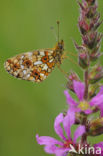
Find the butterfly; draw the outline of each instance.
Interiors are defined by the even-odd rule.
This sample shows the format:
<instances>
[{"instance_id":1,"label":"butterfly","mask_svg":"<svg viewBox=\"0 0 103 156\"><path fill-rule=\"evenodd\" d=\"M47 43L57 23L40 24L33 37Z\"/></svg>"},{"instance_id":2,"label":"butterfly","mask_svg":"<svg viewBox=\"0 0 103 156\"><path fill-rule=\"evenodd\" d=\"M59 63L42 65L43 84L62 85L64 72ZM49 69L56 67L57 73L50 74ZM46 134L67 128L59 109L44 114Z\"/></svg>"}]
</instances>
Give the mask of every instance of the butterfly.
<instances>
[{"instance_id":1,"label":"butterfly","mask_svg":"<svg viewBox=\"0 0 103 156\"><path fill-rule=\"evenodd\" d=\"M58 66L62 63L64 47L64 42L62 39L61 41L57 43L57 44L54 48L50 49L45 49L37 50L32 52L28 52L21 54L18 55L6 60L5 64L4 66L7 72L13 76L17 78L19 78L25 80L37 82L41 82L41 81L45 80L52 71L54 69L55 65L59 65Z\"/></svg>"},{"instance_id":2,"label":"butterfly","mask_svg":"<svg viewBox=\"0 0 103 156\"><path fill-rule=\"evenodd\" d=\"M57 64L58 68L62 62L62 61L65 57L64 56L63 50L64 52L64 42L63 40L59 41L59 21L57 21L58 27L58 41L55 47L50 49L43 49L37 50L30 52L23 53L8 59L6 61L4 64L4 66L7 72L13 76L20 79L36 82L41 82L47 78L48 76L52 71Z\"/></svg>"}]
</instances>

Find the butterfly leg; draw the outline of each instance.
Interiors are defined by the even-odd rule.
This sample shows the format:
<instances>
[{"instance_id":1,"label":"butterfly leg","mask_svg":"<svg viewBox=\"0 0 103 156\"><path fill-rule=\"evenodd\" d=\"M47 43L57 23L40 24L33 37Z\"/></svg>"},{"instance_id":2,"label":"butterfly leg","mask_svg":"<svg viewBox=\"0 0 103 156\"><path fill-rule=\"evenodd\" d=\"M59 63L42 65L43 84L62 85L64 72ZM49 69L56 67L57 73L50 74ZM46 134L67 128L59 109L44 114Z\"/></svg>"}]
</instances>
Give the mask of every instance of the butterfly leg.
<instances>
[{"instance_id":1,"label":"butterfly leg","mask_svg":"<svg viewBox=\"0 0 103 156\"><path fill-rule=\"evenodd\" d=\"M63 70L60 65L61 64L57 64L58 69L68 78L68 73Z\"/></svg>"},{"instance_id":2,"label":"butterfly leg","mask_svg":"<svg viewBox=\"0 0 103 156\"><path fill-rule=\"evenodd\" d=\"M73 59L66 55L68 53L66 52L65 52L62 57L62 59L68 58L67 59L69 60L74 64L79 67L78 63L73 60Z\"/></svg>"},{"instance_id":3,"label":"butterfly leg","mask_svg":"<svg viewBox=\"0 0 103 156\"><path fill-rule=\"evenodd\" d=\"M70 55L73 56L77 57L79 55L72 53L74 52L71 52L65 51L65 53Z\"/></svg>"}]
</instances>

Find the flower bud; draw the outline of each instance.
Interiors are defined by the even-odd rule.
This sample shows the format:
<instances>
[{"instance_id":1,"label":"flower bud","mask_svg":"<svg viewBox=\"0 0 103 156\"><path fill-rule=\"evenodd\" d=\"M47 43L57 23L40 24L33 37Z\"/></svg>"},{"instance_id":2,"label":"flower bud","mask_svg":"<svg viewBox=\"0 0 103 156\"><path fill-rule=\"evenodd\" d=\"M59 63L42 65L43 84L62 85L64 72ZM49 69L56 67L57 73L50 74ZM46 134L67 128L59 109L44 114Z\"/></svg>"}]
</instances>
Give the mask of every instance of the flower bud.
<instances>
[{"instance_id":1,"label":"flower bud","mask_svg":"<svg viewBox=\"0 0 103 156\"><path fill-rule=\"evenodd\" d=\"M89 85L88 93L89 97L89 99L90 99L96 95L96 92L99 87L99 85L97 84L93 85Z\"/></svg>"},{"instance_id":2,"label":"flower bud","mask_svg":"<svg viewBox=\"0 0 103 156\"><path fill-rule=\"evenodd\" d=\"M97 119L96 119L90 122L88 134L91 136L97 136L101 134L103 134L103 118L99 118Z\"/></svg>"},{"instance_id":3,"label":"flower bud","mask_svg":"<svg viewBox=\"0 0 103 156\"><path fill-rule=\"evenodd\" d=\"M87 0L85 1L89 4L87 5L93 5L96 1L97 0Z\"/></svg>"},{"instance_id":4,"label":"flower bud","mask_svg":"<svg viewBox=\"0 0 103 156\"><path fill-rule=\"evenodd\" d=\"M84 69L86 69L88 66L89 65L88 60L88 55L85 51L81 53L79 53L79 65Z\"/></svg>"},{"instance_id":5,"label":"flower bud","mask_svg":"<svg viewBox=\"0 0 103 156\"><path fill-rule=\"evenodd\" d=\"M83 113L80 113L76 112L75 115L75 124L82 124L87 117L87 115Z\"/></svg>"},{"instance_id":6,"label":"flower bud","mask_svg":"<svg viewBox=\"0 0 103 156\"><path fill-rule=\"evenodd\" d=\"M80 19L82 18L79 18L79 22L77 23L79 23L79 27L82 34L83 35L85 35L89 30L89 26L87 22L86 24L86 20L84 18Z\"/></svg>"},{"instance_id":7,"label":"flower bud","mask_svg":"<svg viewBox=\"0 0 103 156\"><path fill-rule=\"evenodd\" d=\"M99 52L93 51L90 55L90 61L96 61L101 55L101 53Z\"/></svg>"},{"instance_id":8,"label":"flower bud","mask_svg":"<svg viewBox=\"0 0 103 156\"><path fill-rule=\"evenodd\" d=\"M103 19L102 21L97 22L94 27L93 30L96 31L94 30L98 29L98 27L103 23Z\"/></svg>"},{"instance_id":9,"label":"flower bud","mask_svg":"<svg viewBox=\"0 0 103 156\"><path fill-rule=\"evenodd\" d=\"M95 61L103 54L99 52L101 51L99 50L100 48L100 41L94 49L93 47L93 51L92 49L90 55L89 53L90 57L90 61Z\"/></svg>"},{"instance_id":10,"label":"flower bud","mask_svg":"<svg viewBox=\"0 0 103 156\"><path fill-rule=\"evenodd\" d=\"M93 32L87 33L89 34L82 37L82 38L85 45L86 46L90 49L92 49L96 47L101 41L102 37L102 34L95 32L91 31Z\"/></svg>"},{"instance_id":11,"label":"flower bud","mask_svg":"<svg viewBox=\"0 0 103 156\"><path fill-rule=\"evenodd\" d=\"M80 81L79 77L75 72L71 72L68 77L68 81L66 85L66 87L70 90L74 92L73 84L73 80Z\"/></svg>"},{"instance_id":12,"label":"flower bud","mask_svg":"<svg viewBox=\"0 0 103 156\"><path fill-rule=\"evenodd\" d=\"M97 82L103 78L103 67L98 64L99 65L96 65L92 68L91 73L90 71L88 78L89 76L89 83L92 84L96 83Z\"/></svg>"},{"instance_id":13,"label":"flower bud","mask_svg":"<svg viewBox=\"0 0 103 156\"><path fill-rule=\"evenodd\" d=\"M93 19L96 15L97 11L96 13L97 5L94 5L89 7L88 8L86 15L87 18L91 18L93 21Z\"/></svg>"},{"instance_id":14,"label":"flower bud","mask_svg":"<svg viewBox=\"0 0 103 156\"><path fill-rule=\"evenodd\" d=\"M78 51L79 59L79 65L84 69L86 69L88 67L89 63L88 64L89 61L88 50L84 45L78 46L76 42L74 42L75 46Z\"/></svg>"}]
</instances>

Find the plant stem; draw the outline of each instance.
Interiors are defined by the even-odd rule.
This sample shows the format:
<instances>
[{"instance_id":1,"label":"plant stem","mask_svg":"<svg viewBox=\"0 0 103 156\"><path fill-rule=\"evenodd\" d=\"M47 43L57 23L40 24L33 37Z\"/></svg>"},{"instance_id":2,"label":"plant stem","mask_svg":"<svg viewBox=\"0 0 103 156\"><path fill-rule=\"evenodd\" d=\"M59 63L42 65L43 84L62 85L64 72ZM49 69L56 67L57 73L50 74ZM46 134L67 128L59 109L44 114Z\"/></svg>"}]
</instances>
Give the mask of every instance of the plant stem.
<instances>
[{"instance_id":1,"label":"plant stem","mask_svg":"<svg viewBox=\"0 0 103 156\"><path fill-rule=\"evenodd\" d=\"M81 144L86 144L87 142L87 134L86 133L84 134L83 135L81 139Z\"/></svg>"},{"instance_id":2,"label":"plant stem","mask_svg":"<svg viewBox=\"0 0 103 156\"><path fill-rule=\"evenodd\" d=\"M89 74L88 70L89 69L87 69L84 74L85 83L85 87L84 98L86 101L88 98L88 90L89 86L88 79L88 72Z\"/></svg>"}]
</instances>

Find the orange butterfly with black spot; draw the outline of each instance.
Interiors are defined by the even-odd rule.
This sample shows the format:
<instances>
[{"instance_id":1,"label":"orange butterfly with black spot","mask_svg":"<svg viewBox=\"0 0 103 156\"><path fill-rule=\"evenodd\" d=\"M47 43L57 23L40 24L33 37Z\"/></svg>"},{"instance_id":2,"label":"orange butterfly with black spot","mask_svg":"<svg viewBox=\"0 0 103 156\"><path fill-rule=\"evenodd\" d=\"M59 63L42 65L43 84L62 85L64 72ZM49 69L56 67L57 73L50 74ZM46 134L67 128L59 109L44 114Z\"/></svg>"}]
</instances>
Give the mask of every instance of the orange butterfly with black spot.
<instances>
[{"instance_id":1,"label":"orange butterfly with black spot","mask_svg":"<svg viewBox=\"0 0 103 156\"><path fill-rule=\"evenodd\" d=\"M6 60L5 65L4 65L7 72L17 78L19 78L25 80L37 82L40 82L46 79L47 77L51 72L54 68L56 64L57 65L59 66L61 64L64 57L63 50L64 52L64 44L63 40L59 41L59 32L58 35L58 42L55 48L49 49L45 49L37 50L32 52L28 52L21 54ZM58 26L58 33L59 31L59 22L57 22Z\"/></svg>"}]
</instances>

